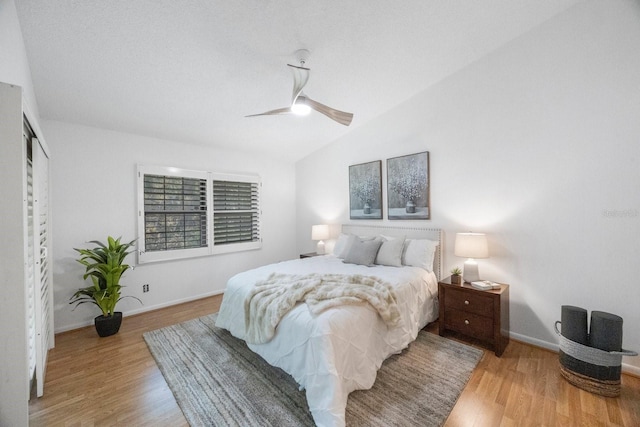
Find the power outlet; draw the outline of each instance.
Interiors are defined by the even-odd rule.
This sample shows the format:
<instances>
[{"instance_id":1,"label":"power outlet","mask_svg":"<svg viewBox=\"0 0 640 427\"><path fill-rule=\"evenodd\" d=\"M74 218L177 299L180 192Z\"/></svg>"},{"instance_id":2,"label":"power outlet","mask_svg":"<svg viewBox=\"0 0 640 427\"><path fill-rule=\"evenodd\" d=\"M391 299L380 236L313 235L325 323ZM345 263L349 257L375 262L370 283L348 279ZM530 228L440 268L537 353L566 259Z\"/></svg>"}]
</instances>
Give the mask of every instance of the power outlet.
<instances>
[{"instance_id":1,"label":"power outlet","mask_svg":"<svg viewBox=\"0 0 640 427\"><path fill-rule=\"evenodd\" d=\"M149 284L144 284L143 287L143 293L149 292Z\"/></svg>"}]
</instances>

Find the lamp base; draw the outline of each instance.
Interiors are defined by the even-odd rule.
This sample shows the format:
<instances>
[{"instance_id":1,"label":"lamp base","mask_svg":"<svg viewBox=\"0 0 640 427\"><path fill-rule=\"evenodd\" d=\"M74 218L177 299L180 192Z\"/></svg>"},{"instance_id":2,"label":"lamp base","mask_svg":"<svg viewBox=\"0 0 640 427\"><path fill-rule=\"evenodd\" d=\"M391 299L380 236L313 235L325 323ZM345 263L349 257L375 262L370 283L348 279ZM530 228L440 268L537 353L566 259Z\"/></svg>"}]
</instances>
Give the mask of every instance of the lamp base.
<instances>
[{"instance_id":1,"label":"lamp base","mask_svg":"<svg viewBox=\"0 0 640 427\"><path fill-rule=\"evenodd\" d=\"M468 259L464 264L463 271L463 277L464 281L469 283L475 281L480 281L478 269L478 265L476 261L472 259Z\"/></svg>"},{"instance_id":2,"label":"lamp base","mask_svg":"<svg viewBox=\"0 0 640 427\"><path fill-rule=\"evenodd\" d=\"M317 244L316 253L320 255L324 255L325 253L325 244L321 239Z\"/></svg>"}]
</instances>

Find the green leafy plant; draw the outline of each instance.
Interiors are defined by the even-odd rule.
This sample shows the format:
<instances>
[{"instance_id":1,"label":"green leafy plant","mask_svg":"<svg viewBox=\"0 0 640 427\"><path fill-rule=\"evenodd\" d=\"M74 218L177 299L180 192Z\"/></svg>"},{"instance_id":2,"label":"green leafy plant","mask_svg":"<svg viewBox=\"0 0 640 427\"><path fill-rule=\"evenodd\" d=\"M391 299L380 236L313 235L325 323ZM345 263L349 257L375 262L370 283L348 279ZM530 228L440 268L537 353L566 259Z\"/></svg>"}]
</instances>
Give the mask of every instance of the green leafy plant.
<instances>
[{"instance_id":1,"label":"green leafy plant","mask_svg":"<svg viewBox=\"0 0 640 427\"><path fill-rule=\"evenodd\" d=\"M91 278L93 285L78 290L71 298L70 304L75 304L74 309L81 304L88 303L94 304L100 308L103 316L107 317L112 316L119 301L124 298L133 298L142 303L138 298L131 296L121 296L121 290L123 286L119 284L121 275L131 267L123 262L127 255L131 253L127 251L134 244L135 240L127 243L120 243L121 238L115 239L109 236L106 244L99 241L90 241L98 246L92 249L80 249L74 248L81 256L77 261L86 267L83 279Z\"/></svg>"},{"instance_id":2,"label":"green leafy plant","mask_svg":"<svg viewBox=\"0 0 640 427\"><path fill-rule=\"evenodd\" d=\"M452 275L457 276L462 274L462 270L458 267L455 267L450 271Z\"/></svg>"}]
</instances>

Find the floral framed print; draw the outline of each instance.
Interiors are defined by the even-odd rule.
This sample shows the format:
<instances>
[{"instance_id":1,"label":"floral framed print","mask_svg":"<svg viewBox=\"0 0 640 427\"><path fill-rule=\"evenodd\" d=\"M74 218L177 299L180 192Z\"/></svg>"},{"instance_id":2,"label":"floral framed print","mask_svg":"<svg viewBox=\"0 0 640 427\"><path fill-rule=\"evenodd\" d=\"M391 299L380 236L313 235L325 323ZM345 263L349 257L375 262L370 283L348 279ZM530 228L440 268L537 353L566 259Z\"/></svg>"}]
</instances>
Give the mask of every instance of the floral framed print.
<instances>
[{"instance_id":1,"label":"floral framed print","mask_svg":"<svg viewBox=\"0 0 640 427\"><path fill-rule=\"evenodd\" d=\"M350 219L382 219L382 162L379 160L371 162L349 166L349 187L350 209Z\"/></svg>"},{"instance_id":2,"label":"floral framed print","mask_svg":"<svg viewBox=\"0 0 640 427\"><path fill-rule=\"evenodd\" d=\"M430 219L429 174L429 151L387 159L387 186L388 208L388 220L409 220L413 219L420 220Z\"/></svg>"}]
</instances>

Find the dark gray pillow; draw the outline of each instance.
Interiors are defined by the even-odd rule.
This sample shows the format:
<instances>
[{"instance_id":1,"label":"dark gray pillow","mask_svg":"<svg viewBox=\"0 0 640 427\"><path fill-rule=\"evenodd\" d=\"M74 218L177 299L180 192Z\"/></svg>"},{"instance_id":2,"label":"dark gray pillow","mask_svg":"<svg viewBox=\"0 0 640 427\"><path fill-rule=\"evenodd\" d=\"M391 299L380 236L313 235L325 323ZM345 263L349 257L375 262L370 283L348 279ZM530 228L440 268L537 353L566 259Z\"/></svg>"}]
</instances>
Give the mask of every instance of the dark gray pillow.
<instances>
[{"instance_id":1,"label":"dark gray pillow","mask_svg":"<svg viewBox=\"0 0 640 427\"><path fill-rule=\"evenodd\" d=\"M343 262L368 266L373 266L378 252L382 243L381 239L377 239L364 241L355 238L345 255Z\"/></svg>"}]
</instances>

